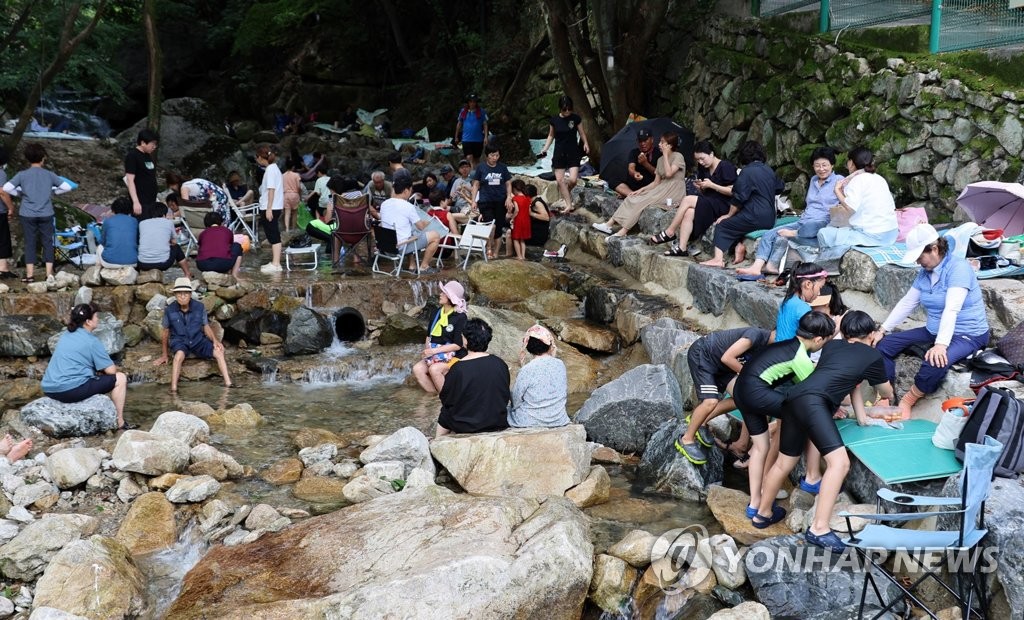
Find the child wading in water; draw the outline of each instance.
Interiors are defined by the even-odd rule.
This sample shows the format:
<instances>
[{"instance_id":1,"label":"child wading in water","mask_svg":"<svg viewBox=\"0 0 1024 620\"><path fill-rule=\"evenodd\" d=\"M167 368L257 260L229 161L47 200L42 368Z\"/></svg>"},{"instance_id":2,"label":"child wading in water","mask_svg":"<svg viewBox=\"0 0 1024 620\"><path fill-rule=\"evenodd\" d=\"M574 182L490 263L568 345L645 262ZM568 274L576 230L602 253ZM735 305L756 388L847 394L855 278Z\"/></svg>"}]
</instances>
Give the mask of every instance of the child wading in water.
<instances>
[{"instance_id":1,"label":"child wading in water","mask_svg":"<svg viewBox=\"0 0 1024 620\"><path fill-rule=\"evenodd\" d=\"M511 184L513 195L513 207L510 211L512 225L511 238L517 260L525 260L525 254L526 240L531 239L531 199L526 194L527 188L525 182L520 179L514 179Z\"/></svg>"}]
</instances>

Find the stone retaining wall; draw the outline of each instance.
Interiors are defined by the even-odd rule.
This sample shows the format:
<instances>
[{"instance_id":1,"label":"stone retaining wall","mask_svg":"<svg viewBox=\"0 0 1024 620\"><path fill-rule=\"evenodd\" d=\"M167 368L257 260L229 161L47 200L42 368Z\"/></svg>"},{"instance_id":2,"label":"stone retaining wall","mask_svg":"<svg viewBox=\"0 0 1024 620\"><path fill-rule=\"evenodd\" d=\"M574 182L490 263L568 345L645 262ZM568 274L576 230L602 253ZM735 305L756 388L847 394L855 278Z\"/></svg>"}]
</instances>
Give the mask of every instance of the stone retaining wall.
<instances>
[{"instance_id":1,"label":"stone retaining wall","mask_svg":"<svg viewBox=\"0 0 1024 620\"><path fill-rule=\"evenodd\" d=\"M1020 92L981 93L923 63L940 64L931 56L916 64L875 51L860 56L832 45L829 38L772 29L763 22L710 17L703 24L690 53L687 73L675 83L677 119L692 127L697 139L709 139L722 157L732 157L744 140L753 139L765 145L769 162L786 182L795 206L802 206L811 170L807 160L813 148L826 143L842 152L863 144L874 151L881 175L887 178L899 206L923 201L933 217L947 221L955 206L955 198L968 183L983 180L1014 181L1021 172L1022 135Z\"/></svg>"}]
</instances>

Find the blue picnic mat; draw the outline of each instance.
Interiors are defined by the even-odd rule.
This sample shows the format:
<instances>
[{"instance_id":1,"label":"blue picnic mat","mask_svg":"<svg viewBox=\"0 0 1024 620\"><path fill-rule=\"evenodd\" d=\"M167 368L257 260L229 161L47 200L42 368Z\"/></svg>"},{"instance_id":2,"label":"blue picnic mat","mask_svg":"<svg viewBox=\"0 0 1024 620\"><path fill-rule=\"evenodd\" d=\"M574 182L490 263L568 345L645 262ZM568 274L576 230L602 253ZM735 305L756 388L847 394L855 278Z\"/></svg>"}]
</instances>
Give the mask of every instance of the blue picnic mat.
<instances>
[{"instance_id":1,"label":"blue picnic mat","mask_svg":"<svg viewBox=\"0 0 1024 620\"><path fill-rule=\"evenodd\" d=\"M777 219L773 228L796 222L799 218L798 216L787 216ZM761 229L746 234L746 238L754 240L760 239L769 229Z\"/></svg>"},{"instance_id":2,"label":"blue picnic mat","mask_svg":"<svg viewBox=\"0 0 1024 620\"><path fill-rule=\"evenodd\" d=\"M895 264L902 260L906 250L906 245L902 242L898 242L890 246L869 247L855 246L851 250L865 254L872 259L876 266L881 266L887 264Z\"/></svg>"},{"instance_id":3,"label":"blue picnic mat","mask_svg":"<svg viewBox=\"0 0 1024 620\"><path fill-rule=\"evenodd\" d=\"M958 473L963 467L956 459L953 451L936 448L931 441L937 425L927 420L904 420L902 430L873 426L861 427L853 420L838 420L837 426L847 448L871 471L886 484L903 483L945 477Z\"/></svg>"}]
</instances>

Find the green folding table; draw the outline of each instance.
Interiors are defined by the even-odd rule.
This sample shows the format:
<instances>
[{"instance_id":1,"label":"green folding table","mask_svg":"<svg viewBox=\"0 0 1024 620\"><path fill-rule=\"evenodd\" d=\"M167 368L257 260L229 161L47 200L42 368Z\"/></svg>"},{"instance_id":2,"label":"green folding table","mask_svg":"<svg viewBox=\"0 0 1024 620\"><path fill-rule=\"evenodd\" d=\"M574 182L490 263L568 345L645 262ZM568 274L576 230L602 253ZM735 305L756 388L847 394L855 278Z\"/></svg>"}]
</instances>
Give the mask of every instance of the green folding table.
<instances>
[{"instance_id":1,"label":"green folding table","mask_svg":"<svg viewBox=\"0 0 1024 620\"><path fill-rule=\"evenodd\" d=\"M953 451L935 447L931 441L937 425L933 422L915 419L902 421L903 429L894 429L875 426L860 427L854 420L837 420L837 426L847 448L871 471L886 484L903 483L951 476L960 472L963 466L955 457Z\"/></svg>"}]
</instances>

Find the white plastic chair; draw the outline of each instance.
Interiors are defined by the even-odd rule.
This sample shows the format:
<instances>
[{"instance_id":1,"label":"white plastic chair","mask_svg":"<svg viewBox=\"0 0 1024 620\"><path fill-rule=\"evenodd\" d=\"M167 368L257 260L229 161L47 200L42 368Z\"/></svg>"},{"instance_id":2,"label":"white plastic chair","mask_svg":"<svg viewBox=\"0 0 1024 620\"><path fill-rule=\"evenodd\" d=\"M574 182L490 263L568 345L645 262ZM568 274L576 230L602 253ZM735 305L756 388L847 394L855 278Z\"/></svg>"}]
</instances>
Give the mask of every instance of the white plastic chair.
<instances>
[{"instance_id":1,"label":"white plastic chair","mask_svg":"<svg viewBox=\"0 0 1024 620\"><path fill-rule=\"evenodd\" d=\"M487 245L494 228L494 222L485 223L470 221L465 227L461 235L449 235L444 241L455 239L455 243L440 243L436 264L441 267L442 261L440 249L451 249L455 254L457 260L461 252L466 252L462 264L464 271L473 252L479 252L483 259L487 262Z\"/></svg>"},{"instance_id":2,"label":"white plastic chair","mask_svg":"<svg viewBox=\"0 0 1024 620\"><path fill-rule=\"evenodd\" d=\"M222 185L222 189L228 197L229 205L231 212L233 216L229 226L235 233L239 232L239 228L245 231L253 241L254 247L258 246L258 221L260 210L260 206L258 202L246 205L240 205L232 198L229 190L226 185ZM247 217L251 219L251 224L246 222Z\"/></svg>"}]
</instances>

